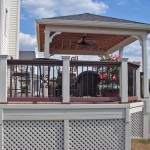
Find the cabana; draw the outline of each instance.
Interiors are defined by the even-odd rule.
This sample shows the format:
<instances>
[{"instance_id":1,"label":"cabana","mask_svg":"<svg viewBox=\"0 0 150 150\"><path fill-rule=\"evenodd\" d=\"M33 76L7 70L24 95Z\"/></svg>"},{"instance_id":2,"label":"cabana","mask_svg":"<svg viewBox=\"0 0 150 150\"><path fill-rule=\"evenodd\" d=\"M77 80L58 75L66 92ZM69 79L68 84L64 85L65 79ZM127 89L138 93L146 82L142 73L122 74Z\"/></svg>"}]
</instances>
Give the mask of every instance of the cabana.
<instances>
[{"instance_id":1,"label":"cabana","mask_svg":"<svg viewBox=\"0 0 150 150\"><path fill-rule=\"evenodd\" d=\"M120 19L95 15L86 13L76 15L39 19L36 20L36 27L38 47L38 52L44 52L45 59L30 60L26 61L18 60L7 60L5 55L0 58L1 66L5 65L7 69L7 62L10 69L10 82L7 84L6 77L7 70L0 71L3 80L2 84L4 88L4 95L0 97L1 104L0 106L2 115L3 133L3 149L37 149L50 148L55 150L59 149L66 150L91 149L131 150L131 138L143 138L148 139L149 135L149 115L150 111L149 104L148 77L148 59L147 36L150 32L150 25L148 24ZM14 87L13 82L12 68L21 68L20 72L23 72L23 68L31 67L30 80L31 86L30 93L19 93L17 88ZM128 59L123 57L123 48L136 40L140 42L142 54L142 76L140 85L140 64L128 62ZM67 55L103 55L107 56L118 50L121 57L119 61L83 61L72 59ZM50 56L57 54L64 55L61 60L49 60ZM35 77L37 82L37 89L40 89L37 94L33 93L34 89L34 81ZM7 96L7 85L9 86L9 93ZM19 142L14 138L19 137ZM24 80L28 81L28 77ZM141 98L141 90L143 94Z\"/></svg>"}]
</instances>

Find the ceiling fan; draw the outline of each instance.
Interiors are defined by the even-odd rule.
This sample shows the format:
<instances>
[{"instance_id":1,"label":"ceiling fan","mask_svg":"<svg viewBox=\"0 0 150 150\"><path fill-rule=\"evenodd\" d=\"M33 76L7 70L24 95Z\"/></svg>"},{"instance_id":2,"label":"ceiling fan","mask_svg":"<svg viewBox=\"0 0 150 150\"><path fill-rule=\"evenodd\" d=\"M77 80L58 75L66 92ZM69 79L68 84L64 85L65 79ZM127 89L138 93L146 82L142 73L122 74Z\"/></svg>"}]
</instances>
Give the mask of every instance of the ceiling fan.
<instances>
[{"instance_id":1,"label":"ceiling fan","mask_svg":"<svg viewBox=\"0 0 150 150\"><path fill-rule=\"evenodd\" d=\"M82 40L80 40L77 42L75 43L83 47L87 47L88 46L92 47L98 45L96 43L92 42L88 42L86 39L86 35L83 35L81 39Z\"/></svg>"}]
</instances>

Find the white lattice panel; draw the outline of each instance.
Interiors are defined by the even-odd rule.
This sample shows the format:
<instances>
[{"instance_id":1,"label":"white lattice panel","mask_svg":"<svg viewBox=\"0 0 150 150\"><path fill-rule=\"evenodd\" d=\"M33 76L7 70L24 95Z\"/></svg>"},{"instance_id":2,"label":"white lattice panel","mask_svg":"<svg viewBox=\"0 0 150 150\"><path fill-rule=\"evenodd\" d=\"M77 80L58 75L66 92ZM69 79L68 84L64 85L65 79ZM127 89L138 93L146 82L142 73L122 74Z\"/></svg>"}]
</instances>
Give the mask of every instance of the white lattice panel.
<instances>
[{"instance_id":1,"label":"white lattice panel","mask_svg":"<svg viewBox=\"0 0 150 150\"><path fill-rule=\"evenodd\" d=\"M131 116L131 137L133 138L137 137L135 138L139 137L137 138L142 138L143 136L143 113L141 110L140 112L132 113Z\"/></svg>"},{"instance_id":2,"label":"white lattice panel","mask_svg":"<svg viewBox=\"0 0 150 150\"><path fill-rule=\"evenodd\" d=\"M69 149L72 150L124 150L125 148L125 123L123 119L112 119L108 120L84 120L70 121L69 126Z\"/></svg>"},{"instance_id":3,"label":"white lattice panel","mask_svg":"<svg viewBox=\"0 0 150 150\"><path fill-rule=\"evenodd\" d=\"M62 121L4 121L3 128L3 150L63 150L64 144L64 122Z\"/></svg>"}]
</instances>

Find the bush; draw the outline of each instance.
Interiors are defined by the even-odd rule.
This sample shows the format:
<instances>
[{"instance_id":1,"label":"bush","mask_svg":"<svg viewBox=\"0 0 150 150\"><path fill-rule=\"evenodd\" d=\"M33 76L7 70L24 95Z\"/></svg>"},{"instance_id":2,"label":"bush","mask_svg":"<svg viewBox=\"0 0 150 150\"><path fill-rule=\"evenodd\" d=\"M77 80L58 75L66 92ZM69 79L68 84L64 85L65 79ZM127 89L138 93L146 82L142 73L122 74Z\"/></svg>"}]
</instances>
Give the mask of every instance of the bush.
<instances>
[{"instance_id":1,"label":"bush","mask_svg":"<svg viewBox=\"0 0 150 150\"><path fill-rule=\"evenodd\" d=\"M19 87L22 89L26 89L27 87L27 85L25 84L23 84Z\"/></svg>"}]
</instances>

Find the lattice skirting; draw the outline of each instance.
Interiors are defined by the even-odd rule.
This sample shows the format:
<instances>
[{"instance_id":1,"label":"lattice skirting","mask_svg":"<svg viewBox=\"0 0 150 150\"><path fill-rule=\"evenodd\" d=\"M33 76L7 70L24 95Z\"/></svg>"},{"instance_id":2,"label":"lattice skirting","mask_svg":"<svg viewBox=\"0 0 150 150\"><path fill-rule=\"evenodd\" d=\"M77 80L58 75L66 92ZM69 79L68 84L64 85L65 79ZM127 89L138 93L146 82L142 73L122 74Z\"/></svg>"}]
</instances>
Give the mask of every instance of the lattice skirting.
<instances>
[{"instance_id":1,"label":"lattice skirting","mask_svg":"<svg viewBox=\"0 0 150 150\"><path fill-rule=\"evenodd\" d=\"M4 121L3 128L3 150L63 150L64 144L64 126L63 121Z\"/></svg>"},{"instance_id":2,"label":"lattice skirting","mask_svg":"<svg viewBox=\"0 0 150 150\"><path fill-rule=\"evenodd\" d=\"M134 138L142 138L143 136L143 113L141 110L140 112L132 113L131 116L131 137Z\"/></svg>"},{"instance_id":3,"label":"lattice skirting","mask_svg":"<svg viewBox=\"0 0 150 150\"><path fill-rule=\"evenodd\" d=\"M68 131L68 139L64 139L64 121L4 121L3 124L3 150L64 150L64 142L67 142L69 146L69 150L124 150L125 148L125 123L124 119L108 119L106 120L73 120L69 121Z\"/></svg>"},{"instance_id":4,"label":"lattice skirting","mask_svg":"<svg viewBox=\"0 0 150 150\"><path fill-rule=\"evenodd\" d=\"M88 120L74 121L70 121L69 128L70 135L69 140L69 144L70 150L124 150L125 148L125 125L124 120L120 119L114 119L110 120Z\"/></svg>"}]
</instances>

